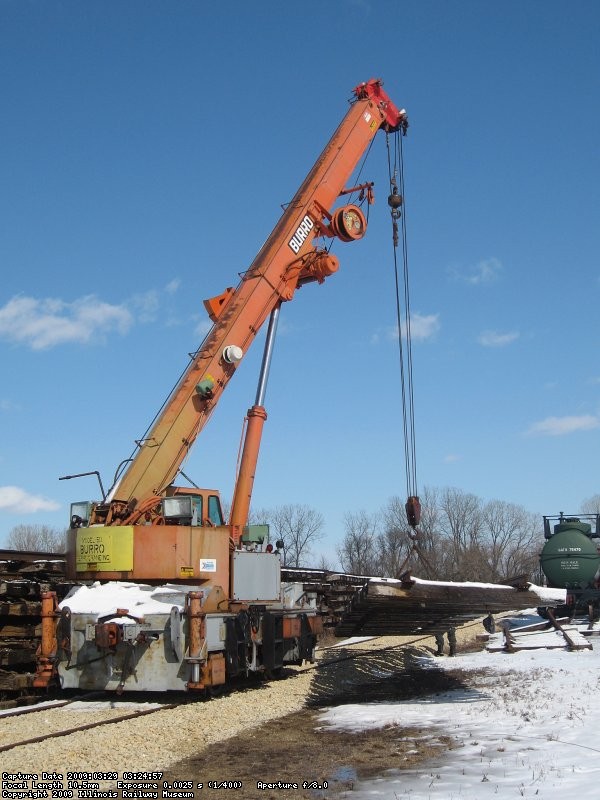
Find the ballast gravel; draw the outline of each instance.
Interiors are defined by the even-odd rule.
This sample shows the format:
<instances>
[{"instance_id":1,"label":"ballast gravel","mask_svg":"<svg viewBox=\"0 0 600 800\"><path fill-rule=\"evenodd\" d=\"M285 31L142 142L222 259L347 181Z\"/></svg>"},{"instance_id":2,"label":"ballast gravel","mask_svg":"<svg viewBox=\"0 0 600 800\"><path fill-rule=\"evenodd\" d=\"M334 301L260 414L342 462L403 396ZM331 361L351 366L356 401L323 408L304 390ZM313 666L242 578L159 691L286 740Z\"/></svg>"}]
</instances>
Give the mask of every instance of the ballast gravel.
<instances>
[{"instance_id":1,"label":"ballast gravel","mask_svg":"<svg viewBox=\"0 0 600 800\"><path fill-rule=\"evenodd\" d=\"M277 681L255 684L249 688L206 701L198 701L144 716L0 752L0 772L23 773L58 773L64 776L66 787L67 772L90 773L117 773L120 781L124 772L152 772L165 769L185 758L200 752L209 745L229 738L243 731L303 709L320 664L336 657L336 648L319 651L316 665L295 668L295 676ZM0 717L0 746L93 722L150 707L148 703L121 705L116 698L107 702L74 703L63 708L47 708L18 717ZM433 638L404 636L363 641L352 646L362 650L374 650L412 644L433 650ZM458 646L474 639L476 633L482 630L480 624L472 623L457 631ZM96 780L102 790L115 785L113 780ZM163 701L166 705L174 701L172 696L165 694Z\"/></svg>"}]
</instances>

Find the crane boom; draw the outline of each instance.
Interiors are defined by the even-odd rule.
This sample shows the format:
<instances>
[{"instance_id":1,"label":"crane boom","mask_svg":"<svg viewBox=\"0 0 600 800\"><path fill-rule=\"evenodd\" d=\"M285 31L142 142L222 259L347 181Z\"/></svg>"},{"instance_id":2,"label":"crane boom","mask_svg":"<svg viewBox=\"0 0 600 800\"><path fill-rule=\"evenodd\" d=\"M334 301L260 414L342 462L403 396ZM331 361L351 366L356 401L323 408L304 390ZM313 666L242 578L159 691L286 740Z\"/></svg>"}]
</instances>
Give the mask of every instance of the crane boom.
<instances>
[{"instance_id":1,"label":"crane boom","mask_svg":"<svg viewBox=\"0 0 600 800\"><path fill-rule=\"evenodd\" d=\"M345 241L361 238L367 225L357 206L348 206L331 213L332 207L375 134L381 127L389 131L407 127L406 114L395 106L383 90L381 80L371 80L356 87L350 109L236 288L229 288L221 295L204 302L214 323L146 438L140 442L136 454L107 499L115 508L106 520L128 517L145 502L159 495L171 484L193 443L212 413L229 381L266 319L277 306L292 299L298 286L309 281L321 282L338 269L337 259L315 246L313 239L319 236L337 236Z\"/></svg>"}]
</instances>

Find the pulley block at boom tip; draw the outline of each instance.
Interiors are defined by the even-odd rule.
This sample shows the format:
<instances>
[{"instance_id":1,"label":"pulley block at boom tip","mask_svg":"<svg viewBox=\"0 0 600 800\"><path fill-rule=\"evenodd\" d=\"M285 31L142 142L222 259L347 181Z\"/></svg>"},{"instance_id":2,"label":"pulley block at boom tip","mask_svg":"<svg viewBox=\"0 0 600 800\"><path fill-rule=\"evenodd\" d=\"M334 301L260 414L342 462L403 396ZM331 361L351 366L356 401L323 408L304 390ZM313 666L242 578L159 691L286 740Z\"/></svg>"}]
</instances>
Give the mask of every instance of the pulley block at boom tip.
<instances>
[{"instance_id":1,"label":"pulley block at boom tip","mask_svg":"<svg viewBox=\"0 0 600 800\"><path fill-rule=\"evenodd\" d=\"M391 100L383 89L383 81L380 79L371 79L362 83L354 88L353 93L357 100L368 98L378 105L385 114L385 119L382 127L388 133L397 131L401 131L405 136L408 128L408 118L405 109L399 109Z\"/></svg>"}]
</instances>

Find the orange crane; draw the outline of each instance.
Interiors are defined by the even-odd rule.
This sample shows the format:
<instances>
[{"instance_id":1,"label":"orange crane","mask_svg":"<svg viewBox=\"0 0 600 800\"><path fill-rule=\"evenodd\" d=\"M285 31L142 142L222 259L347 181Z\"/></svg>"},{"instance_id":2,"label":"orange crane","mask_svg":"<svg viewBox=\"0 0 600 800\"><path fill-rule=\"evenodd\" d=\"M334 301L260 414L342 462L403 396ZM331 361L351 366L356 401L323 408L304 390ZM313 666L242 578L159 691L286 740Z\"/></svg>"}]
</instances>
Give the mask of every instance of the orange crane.
<instances>
[{"instance_id":1,"label":"orange crane","mask_svg":"<svg viewBox=\"0 0 600 800\"><path fill-rule=\"evenodd\" d=\"M280 304L292 299L298 287L308 282L322 282L338 270L338 259L317 242L325 237L350 242L364 237L367 221L359 205L347 204L334 209L335 202L350 191L345 185L378 130L406 133L407 117L387 96L380 80L370 80L355 87L350 108L237 287L204 301L213 326L146 435L139 442L122 475L101 502L72 503L67 553L69 577L78 581L144 581L154 586L166 583L182 586L179 616L153 620L151 633L128 607L103 621L104 600L91 598L80 608L82 593L61 604L60 623L46 626L39 666L40 685L58 671L63 685L78 688L150 688L156 685L156 661L144 673L140 651L165 638L175 657L169 669L161 664L159 684L164 688L203 688L220 684L243 669L273 669L312 655L319 619L316 607L299 591L281 589L279 557L263 549L246 529L263 425L265 420L264 395ZM242 451L228 525L224 525L217 491L173 486L184 459L218 403L225 388L266 320L270 319L255 404L248 410ZM372 183L352 188L372 199ZM57 617L48 598L46 620ZM86 665L74 669L73 658Z\"/></svg>"}]
</instances>

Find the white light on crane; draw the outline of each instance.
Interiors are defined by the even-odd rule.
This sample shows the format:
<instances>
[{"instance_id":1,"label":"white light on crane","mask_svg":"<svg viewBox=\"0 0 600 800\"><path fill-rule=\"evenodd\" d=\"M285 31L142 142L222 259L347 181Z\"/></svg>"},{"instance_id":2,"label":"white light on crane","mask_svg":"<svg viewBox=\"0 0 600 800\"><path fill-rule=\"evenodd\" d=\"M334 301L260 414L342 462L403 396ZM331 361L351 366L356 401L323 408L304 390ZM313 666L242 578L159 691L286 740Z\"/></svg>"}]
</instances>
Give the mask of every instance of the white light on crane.
<instances>
[{"instance_id":1,"label":"white light on crane","mask_svg":"<svg viewBox=\"0 0 600 800\"><path fill-rule=\"evenodd\" d=\"M224 348L222 355L226 363L231 364L236 364L240 362L243 356L243 349L235 345L229 345Z\"/></svg>"}]
</instances>

